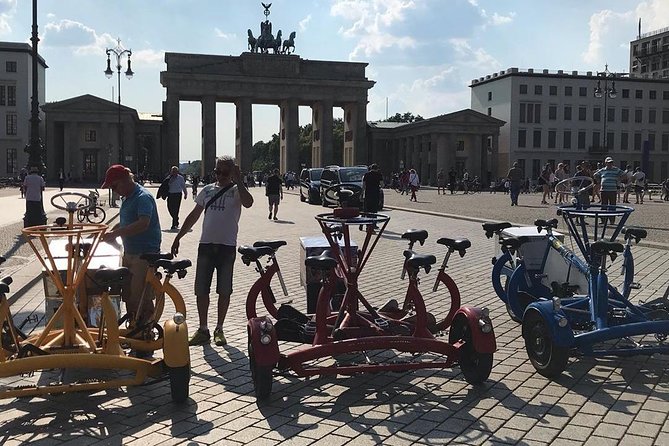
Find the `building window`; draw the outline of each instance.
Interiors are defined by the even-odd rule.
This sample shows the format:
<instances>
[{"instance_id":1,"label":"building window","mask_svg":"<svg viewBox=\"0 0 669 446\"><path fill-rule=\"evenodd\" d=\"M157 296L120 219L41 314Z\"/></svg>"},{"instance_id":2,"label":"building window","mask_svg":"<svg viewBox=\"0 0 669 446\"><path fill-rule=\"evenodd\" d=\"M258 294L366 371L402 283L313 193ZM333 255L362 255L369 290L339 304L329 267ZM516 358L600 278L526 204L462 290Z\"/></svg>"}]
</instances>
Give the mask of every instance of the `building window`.
<instances>
[{"instance_id":1,"label":"building window","mask_svg":"<svg viewBox=\"0 0 669 446\"><path fill-rule=\"evenodd\" d=\"M534 90L534 94L537 95L542 95L542 90L543 92L542 85L535 85Z\"/></svg>"},{"instance_id":2,"label":"building window","mask_svg":"<svg viewBox=\"0 0 669 446\"><path fill-rule=\"evenodd\" d=\"M642 123L642 109L635 109L635 123Z\"/></svg>"},{"instance_id":3,"label":"building window","mask_svg":"<svg viewBox=\"0 0 669 446\"><path fill-rule=\"evenodd\" d=\"M571 138L572 136L571 131L567 130L565 130L563 134L563 147L566 149L571 149Z\"/></svg>"},{"instance_id":4,"label":"building window","mask_svg":"<svg viewBox=\"0 0 669 446\"><path fill-rule=\"evenodd\" d=\"M635 98L638 99L643 99L643 91L639 89L638 89L636 90L635 91Z\"/></svg>"},{"instance_id":5,"label":"building window","mask_svg":"<svg viewBox=\"0 0 669 446\"><path fill-rule=\"evenodd\" d=\"M526 130L524 129L519 129L518 132L518 147L521 148L525 148L526 146Z\"/></svg>"},{"instance_id":6,"label":"building window","mask_svg":"<svg viewBox=\"0 0 669 446\"><path fill-rule=\"evenodd\" d=\"M593 121L598 122L602 121L601 120L601 108L599 107L594 107L593 110Z\"/></svg>"},{"instance_id":7,"label":"building window","mask_svg":"<svg viewBox=\"0 0 669 446\"><path fill-rule=\"evenodd\" d=\"M595 148L599 148L600 146L600 132L596 131L593 131L592 136L592 147Z\"/></svg>"},{"instance_id":8,"label":"building window","mask_svg":"<svg viewBox=\"0 0 669 446\"><path fill-rule=\"evenodd\" d=\"M669 100L669 91L663 91L663 100Z\"/></svg>"},{"instance_id":9,"label":"building window","mask_svg":"<svg viewBox=\"0 0 669 446\"><path fill-rule=\"evenodd\" d=\"M563 119L566 121L570 121L572 118L572 110L571 106L565 106L564 108L564 112Z\"/></svg>"},{"instance_id":10,"label":"building window","mask_svg":"<svg viewBox=\"0 0 669 446\"><path fill-rule=\"evenodd\" d=\"M533 178L537 178L540 174L541 170L541 160L537 159L533 159L532 162L532 174Z\"/></svg>"},{"instance_id":11,"label":"building window","mask_svg":"<svg viewBox=\"0 0 669 446\"><path fill-rule=\"evenodd\" d=\"M6 118L6 135L11 135L9 136L17 135L17 115L14 113L7 113Z\"/></svg>"},{"instance_id":12,"label":"building window","mask_svg":"<svg viewBox=\"0 0 669 446\"><path fill-rule=\"evenodd\" d=\"M490 116L492 115L492 109L493 108L489 107L487 109L487 115Z\"/></svg>"},{"instance_id":13,"label":"building window","mask_svg":"<svg viewBox=\"0 0 669 446\"><path fill-rule=\"evenodd\" d=\"M662 123L665 124L669 124L669 110L663 110L662 115Z\"/></svg>"},{"instance_id":14,"label":"building window","mask_svg":"<svg viewBox=\"0 0 669 446\"><path fill-rule=\"evenodd\" d=\"M6 72L16 72L17 70L17 62L15 61L6 61Z\"/></svg>"},{"instance_id":15,"label":"building window","mask_svg":"<svg viewBox=\"0 0 669 446\"><path fill-rule=\"evenodd\" d=\"M621 121L624 122L629 122L629 109L622 109L621 112Z\"/></svg>"},{"instance_id":16,"label":"building window","mask_svg":"<svg viewBox=\"0 0 669 446\"><path fill-rule=\"evenodd\" d=\"M665 133L663 135L662 133L661 146L661 150L664 151L669 151L669 134Z\"/></svg>"},{"instance_id":17,"label":"building window","mask_svg":"<svg viewBox=\"0 0 669 446\"><path fill-rule=\"evenodd\" d=\"M549 108L549 120L556 120L557 118L557 106L553 105L550 105Z\"/></svg>"},{"instance_id":18,"label":"building window","mask_svg":"<svg viewBox=\"0 0 669 446\"><path fill-rule=\"evenodd\" d=\"M525 103L520 103L519 106L519 121L520 123L524 123L526 122L527 104Z\"/></svg>"},{"instance_id":19,"label":"building window","mask_svg":"<svg viewBox=\"0 0 669 446\"><path fill-rule=\"evenodd\" d=\"M622 92L622 98L629 98L629 89L623 89Z\"/></svg>"},{"instance_id":20,"label":"building window","mask_svg":"<svg viewBox=\"0 0 669 446\"><path fill-rule=\"evenodd\" d=\"M621 135L620 147L621 151L627 151L629 146L629 134L626 132L622 132Z\"/></svg>"},{"instance_id":21,"label":"building window","mask_svg":"<svg viewBox=\"0 0 669 446\"><path fill-rule=\"evenodd\" d=\"M577 143L577 148L580 149L585 149L586 134L585 131L580 131L578 132Z\"/></svg>"},{"instance_id":22,"label":"building window","mask_svg":"<svg viewBox=\"0 0 669 446\"><path fill-rule=\"evenodd\" d=\"M519 93L522 94L527 94L528 88L527 84L520 84L519 89Z\"/></svg>"},{"instance_id":23,"label":"building window","mask_svg":"<svg viewBox=\"0 0 669 446\"><path fill-rule=\"evenodd\" d=\"M493 95L491 91L490 91L487 93L488 101L491 101L493 97Z\"/></svg>"},{"instance_id":24,"label":"building window","mask_svg":"<svg viewBox=\"0 0 669 446\"><path fill-rule=\"evenodd\" d=\"M587 112L587 111L586 107L579 107L578 114L578 120L581 121L586 121L587 117L586 118Z\"/></svg>"},{"instance_id":25,"label":"building window","mask_svg":"<svg viewBox=\"0 0 669 446\"><path fill-rule=\"evenodd\" d=\"M457 142L456 151L461 152L465 150L465 144L464 140L458 140Z\"/></svg>"},{"instance_id":26,"label":"building window","mask_svg":"<svg viewBox=\"0 0 669 446\"><path fill-rule=\"evenodd\" d=\"M586 97L587 95L587 87L579 87L579 96L582 97Z\"/></svg>"},{"instance_id":27,"label":"building window","mask_svg":"<svg viewBox=\"0 0 669 446\"><path fill-rule=\"evenodd\" d=\"M17 159L17 149L13 148L8 148L7 150L6 167L6 171L7 175L13 175L16 173Z\"/></svg>"},{"instance_id":28,"label":"building window","mask_svg":"<svg viewBox=\"0 0 669 446\"><path fill-rule=\"evenodd\" d=\"M16 106L16 86L12 85L8 85L7 88L7 106Z\"/></svg>"},{"instance_id":29,"label":"building window","mask_svg":"<svg viewBox=\"0 0 669 446\"><path fill-rule=\"evenodd\" d=\"M615 145L615 137L613 132L607 132L606 137L606 146L607 150L613 150Z\"/></svg>"},{"instance_id":30,"label":"building window","mask_svg":"<svg viewBox=\"0 0 669 446\"><path fill-rule=\"evenodd\" d=\"M533 135L533 148L540 148L541 146L542 133L541 130L534 130Z\"/></svg>"},{"instance_id":31,"label":"building window","mask_svg":"<svg viewBox=\"0 0 669 446\"><path fill-rule=\"evenodd\" d=\"M96 140L96 130L86 130L85 133L85 142L95 142Z\"/></svg>"},{"instance_id":32,"label":"building window","mask_svg":"<svg viewBox=\"0 0 669 446\"><path fill-rule=\"evenodd\" d=\"M656 110L654 109L650 109L648 112L648 122L651 124L655 124L656 122Z\"/></svg>"},{"instance_id":33,"label":"building window","mask_svg":"<svg viewBox=\"0 0 669 446\"><path fill-rule=\"evenodd\" d=\"M6 104L6 86L2 85L0 85L0 106L5 106Z\"/></svg>"},{"instance_id":34,"label":"building window","mask_svg":"<svg viewBox=\"0 0 669 446\"><path fill-rule=\"evenodd\" d=\"M615 120L615 108L610 107L612 108L607 108L607 122L614 122Z\"/></svg>"},{"instance_id":35,"label":"building window","mask_svg":"<svg viewBox=\"0 0 669 446\"><path fill-rule=\"evenodd\" d=\"M642 134L638 132L637 132L635 133L634 134L634 149L635 151L639 151L641 150L642 140Z\"/></svg>"},{"instance_id":36,"label":"building window","mask_svg":"<svg viewBox=\"0 0 669 446\"><path fill-rule=\"evenodd\" d=\"M540 123L541 119L541 104L525 103L520 103L520 111L519 122L524 123Z\"/></svg>"},{"instance_id":37,"label":"building window","mask_svg":"<svg viewBox=\"0 0 669 446\"><path fill-rule=\"evenodd\" d=\"M648 136L649 150L654 151L655 149L655 141L656 137L655 133L649 133Z\"/></svg>"},{"instance_id":38,"label":"building window","mask_svg":"<svg viewBox=\"0 0 669 446\"><path fill-rule=\"evenodd\" d=\"M549 86L549 95L552 96L557 96L557 90L558 90L557 86Z\"/></svg>"},{"instance_id":39,"label":"building window","mask_svg":"<svg viewBox=\"0 0 669 446\"><path fill-rule=\"evenodd\" d=\"M548 139L547 146L550 150L556 148L556 131L554 130L549 130L548 133Z\"/></svg>"},{"instance_id":40,"label":"building window","mask_svg":"<svg viewBox=\"0 0 669 446\"><path fill-rule=\"evenodd\" d=\"M570 86L565 86L565 96L572 96L572 87Z\"/></svg>"},{"instance_id":41,"label":"building window","mask_svg":"<svg viewBox=\"0 0 669 446\"><path fill-rule=\"evenodd\" d=\"M655 90L650 90L649 93L649 99L654 100L658 99L657 98L657 91Z\"/></svg>"}]
</instances>

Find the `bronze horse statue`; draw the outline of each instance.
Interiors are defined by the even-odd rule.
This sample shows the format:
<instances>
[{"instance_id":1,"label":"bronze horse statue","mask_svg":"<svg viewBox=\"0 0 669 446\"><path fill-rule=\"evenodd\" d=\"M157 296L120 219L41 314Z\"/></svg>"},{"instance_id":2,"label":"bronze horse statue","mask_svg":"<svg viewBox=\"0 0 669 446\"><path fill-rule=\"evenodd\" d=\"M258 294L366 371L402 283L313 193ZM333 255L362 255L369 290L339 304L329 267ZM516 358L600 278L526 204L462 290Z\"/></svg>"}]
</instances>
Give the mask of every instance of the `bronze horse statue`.
<instances>
[{"instance_id":1,"label":"bronze horse statue","mask_svg":"<svg viewBox=\"0 0 669 446\"><path fill-rule=\"evenodd\" d=\"M256 52L257 48L256 49L257 40L253 35L251 29L248 29L248 47L249 51L254 52Z\"/></svg>"},{"instance_id":2,"label":"bronze horse statue","mask_svg":"<svg viewBox=\"0 0 669 446\"><path fill-rule=\"evenodd\" d=\"M296 32L294 32L294 31L290 33L289 39L283 41L282 51L282 54L291 54L291 47L293 52L295 49L294 40L296 36Z\"/></svg>"}]
</instances>

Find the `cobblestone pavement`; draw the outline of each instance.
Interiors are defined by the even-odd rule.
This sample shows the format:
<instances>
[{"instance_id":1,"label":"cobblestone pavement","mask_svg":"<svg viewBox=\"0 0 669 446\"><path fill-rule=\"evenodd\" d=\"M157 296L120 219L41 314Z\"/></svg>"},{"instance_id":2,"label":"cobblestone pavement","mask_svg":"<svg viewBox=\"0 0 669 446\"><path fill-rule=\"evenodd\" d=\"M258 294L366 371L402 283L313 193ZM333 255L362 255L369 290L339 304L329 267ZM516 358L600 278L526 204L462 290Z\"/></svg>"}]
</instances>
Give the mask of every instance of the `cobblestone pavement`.
<instances>
[{"instance_id":1,"label":"cobblestone pavement","mask_svg":"<svg viewBox=\"0 0 669 446\"><path fill-rule=\"evenodd\" d=\"M556 214L556 206L551 199L549 205L540 204L542 195L538 193L526 194L520 194L518 207L510 207L510 195L499 192L492 194L488 192L464 195L462 191L452 196L448 190L446 195L438 195L436 189L428 188L417 191L418 202L410 202L408 195L401 195L390 189L384 190L385 204L391 206L450 214L454 215L513 222L521 224L532 224L536 218L554 218ZM633 195L629 206L636 208L629 218L629 224L645 227L649 229L648 240L669 245L669 202L660 201L658 196L654 196L653 201L645 200L643 205L635 205ZM560 227L564 226L561 221Z\"/></svg>"},{"instance_id":2,"label":"cobblestone pavement","mask_svg":"<svg viewBox=\"0 0 669 446\"><path fill-rule=\"evenodd\" d=\"M484 237L479 223L390 209L391 220L361 278L361 292L376 306L393 297L401 297L406 284L399 280L405 244L399 237L409 227L427 228L431 237L418 251L443 256L444 248L435 241L442 236L465 236L473 242L465 257L453 256L448 269L460 287L463 303L491 308L498 346L491 378L478 388L466 384L458 368L342 377L276 377L271 400L259 405L254 398L246 352L245 295L258 274L238 260L235 265L233 302L224 328L229 345L191 348L192 373L189 403L181 406L171 403L168 383L87 394L70 394L0 401L0 443L66 444L278 444L305 445L426 444L615 445L669 445L669 376L666 356L605 360L573 359L562 377L552 382L537 374L527 359L519 326L511 321L490 286L492 242ZM242 214L239 244L250 243L258 239L281 238L289 243L277 253L289 291L289 298L278 297L279 301L291 300L302 311L306 307L304 290L299 285L299 237L321 234L313 216L324 208L302 204L295 195L285 195L278 222L268 221L264 191L255 188L256 205ZM661 295L669 283L669 251L640 246L635 250L639 281L645 286L635 295L641 299ZM14 305L19 322L24 315L43 312L43 291L40 282L21 294ZM445 291L431 292L435 271L424 277L421 287L429 311L444 316L449 304ZM183 280L174 280L187 301L189 328L196 328L195 300L193 294L194 269ZM181 257L195 259L200 224L182 240ZM160 201L162 227L170 226L165 203ZM164 230L163 248L168 249L175 233ZM190 198L182 207L182 219L193 206ZM617 263L610 269L616 279Z\"/></svg>"}]
</instances>

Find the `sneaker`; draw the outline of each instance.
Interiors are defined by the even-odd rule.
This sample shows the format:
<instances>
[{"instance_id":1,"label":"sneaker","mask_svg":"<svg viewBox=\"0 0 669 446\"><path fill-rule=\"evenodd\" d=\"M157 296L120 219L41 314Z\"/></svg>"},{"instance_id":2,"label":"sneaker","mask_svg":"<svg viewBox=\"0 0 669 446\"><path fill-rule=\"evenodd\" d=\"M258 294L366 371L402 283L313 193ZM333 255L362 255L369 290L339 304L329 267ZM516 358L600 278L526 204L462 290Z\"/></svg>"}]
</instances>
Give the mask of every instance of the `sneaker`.
<instances>
[{"instance_id":1,"label":"sneaker","mask_svg":"<svg viewBox=\"0 0 669 446\"><path fill-rule=\"evenodd\" d=\"M222 328L218 328L214 330L214 334L213 336L215 344L215 345L220 346L225 346L227 343L226 339L223 333Z\"/></svg>"},{"instance_id":2,"label":"sneaker","mask_svg":"<svg viewBox=\"0 0 669 446\"><path fill-rule=\"evenodd\" d=\"M272 214L270 211L268 218L270 221L272 218Z\"/></svg>"},{"instance_id":3,"label":"sneaker","mask_svg":"<svg viewBox=\"0 0 669 446\"><path fill-rule=\"evenodd\" d=\"M199 328L195 333L189 340L189 346L193 346L202 345L206 344L210 342L210 334L208 329L203 329Z\"/></svg>"},{"instance_id":4,"label":"sneaker","mask_svg":"<svg viewBox=\"0 0 669 446\"><path fill-rule=\"evenodd\" d=\"M274 221L277 221L278 219L275 215L273 218Z\"/></svg>"}]
</instances>

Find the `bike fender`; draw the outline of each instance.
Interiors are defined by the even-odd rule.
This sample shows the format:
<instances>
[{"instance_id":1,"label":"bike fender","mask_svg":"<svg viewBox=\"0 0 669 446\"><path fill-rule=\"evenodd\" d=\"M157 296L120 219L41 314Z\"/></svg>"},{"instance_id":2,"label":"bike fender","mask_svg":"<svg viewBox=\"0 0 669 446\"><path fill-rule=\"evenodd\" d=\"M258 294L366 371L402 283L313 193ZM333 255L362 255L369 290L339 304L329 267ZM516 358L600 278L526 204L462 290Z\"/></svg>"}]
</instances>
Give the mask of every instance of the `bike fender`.
<instances>
[{"instance_id":1,"label":"bike fender","mask_svg":"<svg viewBox=\"0 0 669 446\"><path fill-rule=\"evenodd\" d=\"M567 318L563 310L554 311L552 301L542 301L540 302L535 302L529 305L526 310L523 319L532 311L539 313L541 317L545 320L554 344L560 347L572 347L574 344L574 338L573 331ZM560 327L558 321L563 318L568 321L564 327ZM523 324L523 337L526 338L526 328Z\"/></svg>"},{"instance_id":2,"label":"bike fender","mask_svg":"<svg viewBox=\"0 0 669 446\"><path fill-rule=\"evenodd\" d=\"M190 357L188 341L188 328L186 322L177 325L172 319L168 319L163 326L164 332L163 353L164 361L166 365L173 368L187 366L190 362Z\"/></svg>"},{"instance_id":3,"label":"bike fender","mask_svg":"<svg viewBox=\"0 0 669 446\"><path fill-rule=\"evenodd\" d=\"M507 303L507 295L502 284L501 280L501 276L504 274L502 270L507 261L512 257L507 253L503 253L496 261L493 266L492 273L492 283L494 291L503 302Z\"/></svg>"},{"instance_id":4,"label":"bike fender","mask_svg":"<svg viewBox=\"0 0 669 446\"><path fill-rule=\"evenodd\" d=\"M494 328L490 333L483 333L479 324L479 320L484 320L492 325L490 318L485 316L483 311L481 308L468 306L462 306L457 311L454 318L454 321L459 318L464 318L469 325L472 336L474 347L477 352L484 353L494 353L496 350L496 340L494 332ZM453 343L458 340L449 338L449 342Z\"/></svg>"},{"instance_id":5,"label":"bike fender","mask_svg":"<svg viewBox=\"0 0 669 446\"><path fill-rule=\"evenodd\" d=\"M272 329L266 333L271 336L271 341L267 344L261 343L261 337L264 333L261 327L261 322L265 321L272 322L268 317L257 317L249 320L247 324L249 343L251 343L255 357L256 364L260 366L267 366L274 367L278 362L280 357L277 334L274 326L272 323Z\"/></svg>"}]
</instances>

